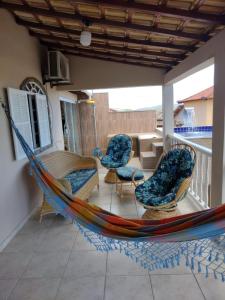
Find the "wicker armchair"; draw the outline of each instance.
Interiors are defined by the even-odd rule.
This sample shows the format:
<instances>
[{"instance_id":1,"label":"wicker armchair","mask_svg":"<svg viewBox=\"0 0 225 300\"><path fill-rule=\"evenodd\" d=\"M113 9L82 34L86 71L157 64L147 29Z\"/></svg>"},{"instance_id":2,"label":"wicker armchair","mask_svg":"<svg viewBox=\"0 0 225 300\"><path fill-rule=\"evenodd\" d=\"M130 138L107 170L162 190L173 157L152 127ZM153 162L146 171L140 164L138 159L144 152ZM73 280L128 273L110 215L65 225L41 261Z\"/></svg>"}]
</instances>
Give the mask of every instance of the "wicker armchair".
<instances>
[{"instance_id":1,"label":"wicker armchair","mask_svg":"<svg viewBox=\"0 0 225 300\"><path fill-rule=\"evenodd\" d=\"M68 192L79 198L83 200L87 200L96 185L99 189L99 179L96 160L91 157L85 157L71 152L65 151L55 151L41 157L42 161L49 171L64 187ZM43 200L40 213L40 223L43 216L50 213L54 213L54 211L43 196Z\"/></svg>"},{"instance_id":2,"label":"wicker armchair","mask_svg":"<svg viewBox=\"0 0 225 300\"><path fill-rule=\"evenodd\" d=\"M149 208L155 210L163 210L167 211L174 210L176 207L178 202L184 198L187 192L190 185L193 172L196 160L196 153L194 149L190 146L186 144L176 144L178 145L173 145L167 153L163 153L156 169L153 175L147 180L142 184L136 186L135 193L136 200L140 203L146 208Z\"/></svg>"},{"instance_id":3,"label":"wicker armchair","mask_svg":"<svg viewBox=\"0 0 225 300\"><path fill-rule=\"evenodd\" d=\"M105 182L110 183L116 183L116 169L124 166L128 163L132 156L134 152L132 150L132 140L128 135L122 134L118 134L111 138L108 145L107 150L105 155L104 156L101 150L101 149L97 147L93 151L93 155L99 159L101 163L101 165L108 169L109 170L106 176L105 177Z\"/></svg>"}]
</instances>

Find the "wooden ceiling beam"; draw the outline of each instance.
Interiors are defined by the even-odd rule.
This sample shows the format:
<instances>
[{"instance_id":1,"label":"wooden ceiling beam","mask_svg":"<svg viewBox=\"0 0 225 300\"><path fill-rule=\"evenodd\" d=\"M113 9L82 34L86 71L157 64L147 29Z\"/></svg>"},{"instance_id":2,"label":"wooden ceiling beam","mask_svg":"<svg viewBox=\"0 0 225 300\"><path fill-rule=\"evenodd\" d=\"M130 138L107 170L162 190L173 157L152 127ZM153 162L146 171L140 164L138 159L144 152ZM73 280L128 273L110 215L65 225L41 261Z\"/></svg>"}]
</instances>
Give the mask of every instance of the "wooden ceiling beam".
<instances>
[{"instance_id":1,"label":"wooden ceiling beam","mask_svg":"<svg viewBox=\"0 0 225 300\"><path fill-rule=\"evenodd\" d=\"M148 26L136 24L129 22L125 22L127 23L116 21L91 17L87 17L83 16L78 13L67 13L56 11L57 10L52 11L52 9L46 9L34 7L27 5L22 5L14 4L10 3L0 2L0 8L4 8L14 12L17 11L21 11L33 14L45 16L65 19L76 20L82 22L84 18L88 19L91 23L100 25L113 27L122 28L126 30L135 30L141 32L148 32L155 33L172 36L185 38L192 39L199 41L207 41L209 38L207 34L196 34L187 32L165 29L160 28L153 26Z\"/></svg>"},{"instance_id":2,"label":"wooden ceiling beam","mask_svg":"<svg viewBox=\"0 0 225 300\"><path fill-rule=\"evenodd\" d=\"M172 56L172 57L165 55L162 53L147 51L141 50L137 50L126 48L124 50L124 48L107 45L103 45L95 43L91 43L91 45L86 49L92 49L92 47L108 51L119 51L123 53L124 55L129 54L134 54L139 56L140 57L144 55L160 57L175 58L178 60L182 60L184 58L180 57L181 58L177 57ZM70 38L66 38L49 35L37 33L32 31L29 31L31 35L36 37L40 39L46 39L54 41L63 42L72 43L75 45L80 46L80 45L79 41L74 40ZM172 64L175 64L176 62L177 61L173 61Z\"/></svg>"},{"instance_id":3,"label":"wooden ceiling beam","mask_svg":"<svg viewBox=\"0 0 225 300\"><path fill-rule=\"evenodd\" d=\"M115 41L124 43L128 43L140 46L141 45L143 45L157 47L169 49L173 49L192 52L195 50L195 47L191 46L177 45L169 43L156 42L147 40L140 40L128 38L115 37L98 34L93 33L92 36L100 40L102 39L104 42L109 41ZM65 28L52 26L44 25L39 23L31 22L24 21L19 18L16 18L17 25L18 24L30 28L30 27L39 29L48 30L69 34L80 35L81 32L79 31Z\"/></svg>"},{"instance_id":4,"label":"wooden ceiling beam","mask_svg":"<svg viewBox=\"0 0 225 300\"><path fill-rule=\"evenodd\" d=\"M70 50L70 51L65 49L62 52L68 55L78 56L86 58L96 59L100 60L120 63L129 65L140 66L138 67L156 68L162 69L166 71L167 71L171 68L170 67L155 65L154 64L150 65L143 64L139 62L135 62L124 60L114 58L106 57L102 56L104 55L97 55L85 53L82 52L76 53ZM48 46L47 44L43 43L43 45ZM63 49L57 48L58 49L62 50Z\"/></svg>"},{"instance_id":5,"label":"wooden ceiling beam","mask_svg":"<svg viewBox=\"0 0 225 300\"><path fill-rule=\"evenodd\" d=\"M198 11L192 11L183 9L175 8L164 5L154 5L145 3L129 2L118 0L70 0L70 3L77 3L94 4L112 8L125 9L135 11L139 11L147 13L157 13L165 16L174 17L191 20L207 22L209 23L225 25L225 16L223 15L210 14L206 13L202 13Z\"/></svg>"},{"instance_id":6,"label":"wooden ceiling beam","mask_svg":"<svg viewBox=\"0 0 225 300\"><path fill-rule=\"evenodd\" d=\"M60 44L50 43L46 43L44 44L53 49L59 49L63 51L73 51L76 53L80 53L84 54L91 55L94 57L98 56L101 57L112 59L114 59L120 61L132 62L144 65L148 65L150 66L156 64L156 65L161 64L162 69L163 68L167 68L172 66L170 64L164 65L161 61L155 60L148 60L144 59L140 60L139 58L133 57L129 57L117 54L115 54L100 52L92 50L78 48L66 46Z\"/></svg>"},{"instance_id":7,"label":"wooden ceiling beam","mask_svg":"<svg viewBox=\"0 0 225 300\"><path fill-rule=\"evenodd\" d=\"M63 45L59 43L63 40L60 38L55 38L49 37L47 41L44 41L44 43L50 45L48 46L55 47L70 50L81 51L90 54L96 54L109 56L112 58L121 58L135 60L139 62L151 63L164 64L167 66L172 66L176 65L176 61L168 61L156 58L157 59L149 58L144 58L139 56L137 57L133 57L128 55L124 52L123 54L114 53L98 51L97 49L88 48L88 49L80 47L80 45L75 43L74 42L74 46ZM110 49L111 48L107 49L103 50L109 51ZM40 40L43 37L39 37ZM50 39L51 42L49 42Z\"/></svg>"},{"instance_id":8,"label":"wooden ceiling beam","mask_svg":"<svg viewBox=\"0 0 225 300\"><path fill-rule=\"evenodd\" d=\"M79 56L81 57L94 59L113 62L120 63L124 64L137 66L139 67L156 68L162 69L166 71L166 72L171 69L169 68L153 65L149 65L149 66L144 64L138 63L128 62L123 60L119 60L107 58L95 56L86 54L80 53L77 54L69 51L64 51L64 53L70 55Z\"/></svg>"}]
</instances>

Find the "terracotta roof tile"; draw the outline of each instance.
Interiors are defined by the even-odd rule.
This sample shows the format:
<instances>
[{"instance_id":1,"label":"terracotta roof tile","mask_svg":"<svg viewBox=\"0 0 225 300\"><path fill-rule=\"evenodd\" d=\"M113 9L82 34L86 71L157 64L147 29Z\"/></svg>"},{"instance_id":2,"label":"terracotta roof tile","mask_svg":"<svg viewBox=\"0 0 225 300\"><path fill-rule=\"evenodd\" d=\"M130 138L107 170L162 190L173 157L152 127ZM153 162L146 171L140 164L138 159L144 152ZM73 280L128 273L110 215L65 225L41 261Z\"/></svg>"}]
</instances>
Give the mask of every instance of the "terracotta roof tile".
<instances>
[{"instance_id":1,"label":"terracotta roof tile","mask_svg":"<svg viewBox=\"0 0 225 300\"><path fill-rule=\"evenodd\" d=\"M196 94L182 100L176 101L179 103L187 102L190 101L205 100L212 99L213 97L214 89L213 85L212 87L210 87Z\"/></svg>"}]
</instances>

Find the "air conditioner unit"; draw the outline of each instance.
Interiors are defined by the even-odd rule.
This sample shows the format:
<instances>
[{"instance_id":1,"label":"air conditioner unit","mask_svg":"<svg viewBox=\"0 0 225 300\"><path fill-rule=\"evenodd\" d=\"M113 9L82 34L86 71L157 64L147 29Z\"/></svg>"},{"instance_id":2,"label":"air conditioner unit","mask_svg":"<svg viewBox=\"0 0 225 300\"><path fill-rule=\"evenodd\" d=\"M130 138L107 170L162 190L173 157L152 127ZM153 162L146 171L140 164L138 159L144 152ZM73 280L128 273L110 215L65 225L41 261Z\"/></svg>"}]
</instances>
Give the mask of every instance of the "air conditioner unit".
<instances>
[{"instance_id":1,"label":"air conditioner unit","mask_svg":"<svg viewBox=\"0 0 225 300\"><path fill-rule=\"evenodd\" d=\"M62 83L66 83L70 82L69 63L69 62L68 58L59 51L48 51L47 56L47 74L45 74L45 79L46 81Z\"/></svg>"}]
</instances>

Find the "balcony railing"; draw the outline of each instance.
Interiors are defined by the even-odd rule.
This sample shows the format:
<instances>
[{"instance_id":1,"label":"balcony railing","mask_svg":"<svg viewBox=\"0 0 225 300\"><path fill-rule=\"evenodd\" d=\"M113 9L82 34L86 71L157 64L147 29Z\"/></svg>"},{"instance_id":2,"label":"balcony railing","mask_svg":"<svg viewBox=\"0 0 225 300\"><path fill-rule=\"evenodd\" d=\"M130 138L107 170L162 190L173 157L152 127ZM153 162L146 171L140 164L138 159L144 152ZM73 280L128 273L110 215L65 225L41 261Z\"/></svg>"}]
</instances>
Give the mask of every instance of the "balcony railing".
<instances>
[{"instance_id":1,"label":"balcony railing","mask_svg":"<svg viewBox=\"0 0 225 300\"><path fill-rule=\"evenodd\" d=\"M210 198L211 176L212 153L212 150L204 147L198 144L194 143L189 140L183 138L177 134L172 135L167 136L168 141L171 145L176 144L182 143L183 144L187 144L191 146L195 149L196 153L196 163L193 175L191 184L189 190L189 194L197 203L202 208L206 208L210 207Z\"/></svg>"}]
</instances>

